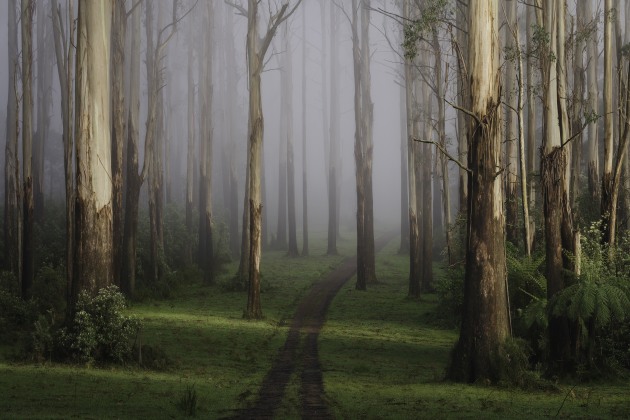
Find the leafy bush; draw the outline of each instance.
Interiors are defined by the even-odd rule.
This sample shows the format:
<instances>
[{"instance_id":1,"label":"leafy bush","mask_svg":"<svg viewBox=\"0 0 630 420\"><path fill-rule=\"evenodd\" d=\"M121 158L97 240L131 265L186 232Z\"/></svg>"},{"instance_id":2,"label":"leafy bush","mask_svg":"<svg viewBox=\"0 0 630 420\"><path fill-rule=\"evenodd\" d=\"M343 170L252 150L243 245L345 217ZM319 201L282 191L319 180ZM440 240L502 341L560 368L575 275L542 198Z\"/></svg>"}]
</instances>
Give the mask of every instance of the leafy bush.
<instances>
[{"instance_id":1,"label":"leafy bush","mask_svg":"<svg viewBox=\"0 0 630 420\"><path fill-rule=\"evenodd\" d=\"M70 327L61 329L59 336L59 343L62 349L71 357L84 362L105 361L124 362L131 357L132 341L136 336L140 328L140 322L136 319L123 314L126 306L124 297L116 286L110 286L100 290L96 296L92 297L83 291L79 296L75 314Z\"/></svg>"},{"instance_id":2,"label":"leafy bush","mask_svg":"<svg viewBox=\"0 0 630 420\"><path fill-rule=\"evenodd\" d=\"M37 307L33 300L25 301L19 297L5 290L0 290L0 339L7 342L16 340L18 335L31 327L37 318L38 314Z\"/></svg>"}]
</instances>

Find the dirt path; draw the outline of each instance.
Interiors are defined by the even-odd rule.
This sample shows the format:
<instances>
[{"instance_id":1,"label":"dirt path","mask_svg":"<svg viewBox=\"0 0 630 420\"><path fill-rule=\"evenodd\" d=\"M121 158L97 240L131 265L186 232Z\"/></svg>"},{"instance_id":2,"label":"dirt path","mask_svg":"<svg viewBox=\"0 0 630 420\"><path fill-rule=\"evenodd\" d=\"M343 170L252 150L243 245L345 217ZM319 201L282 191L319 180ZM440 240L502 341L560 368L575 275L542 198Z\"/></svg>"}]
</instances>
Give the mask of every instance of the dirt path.
<instances>
[{"instance_id":1,"label":"dirt path","mask_svg":"<svg viewBox=\"0 0 630 420\"><path fill-rule=\"evenodd\" d=\"M328 308L334 297L340 289L356 272L356 255L346 259L334 270L314 285L298 305L286 340L263 381L256 401L250 408L239 411L232 419L271 419L282 402L288 382L296 369L301 369L300 377L301 385L300 394L302 419L328 419L332 418L325 401L321 367L318 356L318 336L325 321ZM378 239L375 244L376 252L383 248L396 234L390 233Z\"/></svg>"}]
</instances>

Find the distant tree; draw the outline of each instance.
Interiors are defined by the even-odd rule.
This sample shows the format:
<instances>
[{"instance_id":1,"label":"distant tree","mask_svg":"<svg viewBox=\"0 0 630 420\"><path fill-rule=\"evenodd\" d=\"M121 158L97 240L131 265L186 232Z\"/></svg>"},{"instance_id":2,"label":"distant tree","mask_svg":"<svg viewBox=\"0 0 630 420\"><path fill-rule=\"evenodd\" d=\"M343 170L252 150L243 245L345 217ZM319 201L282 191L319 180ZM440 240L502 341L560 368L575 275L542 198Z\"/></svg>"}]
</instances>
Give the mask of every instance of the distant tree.
<instances>
[{"instance_id":1,"label":"distant tree","mask_svg":"<svg viewBox=\"0 0 630 420\"><path fill-rule=\"evenodd\" d=\"M74 19L74 8L71 0L67 4L65 18L65 23L61 10L56 0L51 0L51 14L53 21L53 32L58 74L60 83L62 126L62 137L64 153L65 203L66 209L65 213L66 253L66 274L68 302L72 301L71 291L73 282L74 250L74 230L75 221L74 217L75 189L73 155L74 146L73 117L74 106L73 95L74 50L71 46L74 41L74 26L70 24Z\"/></svg>"},{"instance_id":2,"label":"distant tree","mask_svg":"<svg viewBox=\"0 0 630 420\"><path fill-rule=\"evenodd\" d=\"M22 254L22 265L21 292L23 298L28 299L34 278L34 206L33 183L33 172L32 107L32 62L33 56L32 35L33 15L35 4L32 0L22 0L21 7L22 77L22 146L23 172L22 179L23 183L22 200L23 223Z\"/></svg>"},{"instance_id":3,"label":"distant tree","mask_svg":"<svg viewBox=\"0 0 630 420\"><path fill-rule=\"evenodd\" d=\"M20 170L18 152L19 120L18 103L18 72L19 68L18 47L18 14L15 0L8 0L7 7L8 31L7 35L8 47L7 52L8 74L6 128L5 162L4 173L5 182L3 231L4 235L4 268L11 271L14 275L17 281L21 281L22 260L21 237L20 190L19 182L20 178Z\"/></svg>"},{"instance_id":4,"label":"distant tree","mask_svg":"<svg viewBox=\"0 0 630 420\"><path fill-rule=\"evenodd\" d=\"M288 226L288 255L292 257L299 256L297 241L297 235L295 199L295 173L293 127L293 76L292 55L290 38L291 36L288 22L284 22L283 46L284 56L284 75L281 88L283 92L281 96L284 98L284 109L282 113L285 117L285 128L282 141L286 141L287 186Z\"/></svg>"},{"instance_id":5,"label":"distant tree","mask_svg":"<svg viewBox=\"0 0 630 420\"><path fill-rule=\"evenodd\" d=\"M307 128L306 117L307 113L306 100L307 91L306 76L306 58L307 54L306 33L306 9L303 7L302 14L302 99L302 207L303 213L302 217L303 225L303 239L302 256L309 256L308 216L308 208L307 155Z\"/></svg>"},{"instance_id":6,"label":"distant tree","mask_svg":"<svg viewBox=\"0 0 630 420\"><path fill-rule=\"evenodd\" d=\"M469 38L468 49L469 53L468 66L470 81L470 120L468 163L469 170L468 235L466 243L466 266L463 314L459 340L452 355L449 376L455 380L473 382L483 379L496 380L500 377L498 360L504 340L510 335L507 296L507 278L505 248L505 217L503 211L503 190L501 180L501 107L500 96L501 88L498 37L498 0L481 0L468 3Z\"/></svg>"}]
</instances>

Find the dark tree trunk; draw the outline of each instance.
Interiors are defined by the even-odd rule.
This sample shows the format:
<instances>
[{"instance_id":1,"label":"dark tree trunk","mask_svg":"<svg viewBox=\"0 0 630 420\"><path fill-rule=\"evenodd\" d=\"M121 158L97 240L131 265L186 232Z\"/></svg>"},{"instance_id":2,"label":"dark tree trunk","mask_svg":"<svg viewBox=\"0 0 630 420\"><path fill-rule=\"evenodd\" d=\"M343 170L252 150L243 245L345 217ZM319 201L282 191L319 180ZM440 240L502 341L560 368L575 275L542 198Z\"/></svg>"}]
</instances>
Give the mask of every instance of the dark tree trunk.
<instances>
[{"instance_id":1,"label":"dark tree trunk","mask_svg":"<svg viewBox=\"0 0 630 420\"><path fill-rule=\"evenodd\" d=\"M7 89L8 95L6 121L6 138L4 176L5 176L4 213L4 268L12 272L17 282L21 282L22 259L21 236L20 193L20 168L18 154L19 116L17 95L18 87L18 71L19 66L18 49L18 15L16 5L16 0L9 0L7 17L8 21L8 85Z\"/></svg>"},{"instance_id":2,"label":"dark tree trunk","mask_svg":"<svg viewBox=\"0 0 630 420\"><path fill-rule=\"evenodd\" d=\"M29 299L34 277L34 214L33 169L32 118L32 30L34 2L30 0L22 0L21 15L22 57L22 142L23 172L23 201L22 205L23 217L22 261L23 265L22 271L21 288L22 298Z\"/></svg>"},{"instance_id":3,"label":"dark tree trunk","mask_svg":"<svg viewBox=\"0 0 630 420\"><path fill-rule=\"evenodd\" d=\"M123 154L125 134L124 78L125 49L126 29L126 9L124 0L116 0L113 5L114 9L112 24L112 68L111 72L112 82L112 168L113 202L112 206L113 216L113 262L115 282L120 285L122 251L123 221Z\"/></svg>"},{"instance_id":4,"label":"dark tree trunk","mask_svg":"<svg viewBox=\"0 0 630 420\"><path fill-rule=\"evenodd\" d=\"M460 337L452 356L449 376L457 381L473 382L485 379L498 380L501 376L499 361L502 346L509 333L509 311L507 299L507 276L505 252L505 217L503 213L503 192L501 176L496 172L501 166L501 144L500 73L498 41L496 37L498 14L498 0L486 0L469 3L469 57L471 111L476 117L472 123L469 140L468 167L471 171L468 177L469 210L464 301ZM480 54L477 48L484 48L492 52L489 56Z\"/></svg>"}]
</instances>

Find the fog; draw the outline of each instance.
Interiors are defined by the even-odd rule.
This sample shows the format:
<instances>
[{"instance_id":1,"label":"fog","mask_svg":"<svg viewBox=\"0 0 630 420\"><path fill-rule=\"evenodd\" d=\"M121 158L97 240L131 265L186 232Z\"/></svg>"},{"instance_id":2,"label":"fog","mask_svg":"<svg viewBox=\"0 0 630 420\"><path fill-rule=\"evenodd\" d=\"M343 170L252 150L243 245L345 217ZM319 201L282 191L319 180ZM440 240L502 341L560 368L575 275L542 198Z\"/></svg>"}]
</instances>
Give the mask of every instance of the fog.
<instances>
[{"instance_id":1,"label":"fog","mask_svg":"<svg viewBox=\"0 0 630 420\"><path fill-rule=\"evenodd\" d=\"M235 8L215 0L213 6L213 31L203 27L198 16L202 1L195 4L195 9L178 24L176 33L167 46L164 61L165 124L167 148L170 152L171 173L165 175L165 182L172 182L172 201L182 203L185 192L187 121L187 49L197 47L203 37L213 42L213 90L212 94L213 158L212 172L215 215L225 212L221 189L222 167L229 141L234 143L239 174L239 207L242 203L247 135L247 101L245 44L246 20ZM279 28L270 48L262 79L263 107L265 122L264 140L265 198L264 205L269 231L276 231L278 204L278 164L281 110L280 103L281 78L290 77L293 85L292 114L295 161L296 209L299 233L301 228L302 186L302 124L306 123L307 143L309 222L312 229L325 230L327 219L325 144L328 136L324 132L322 112L329 107L324 105L323 88L330 97L330 74L326 75L327 85L323 86L321 61L325 61L326 71L330 72L329 49L330 23L326 20L323 30L320 1L305 0L288 20L293 73L288 75L281 65L283 28ZM392 226L400 221L400 93L398 84L400 61L385 38L385 33L394 40L398 37L393 22L377 12L373 12L370 31L372 100L374 104L374 155L373 172L375 225ZM342 173L341 186L341 224L353 229L356 206L354 149L353 70L350 21L339 11L338 37L335 41L339 48L338 85ZM50 134L46 140L44 190L54 197L63 194L62 163L53 159L61 159L61 122L59 84L56 67L52 66L44 71L53 72L53 95L49 110ZM147 95L145 60L146 36L142 28L140 154L146 129ZM9 62L5 59L0 69L0 103L6 104L9 85L7 73ZM302 54L306 54L306 121L302 121ZM234 95L233 129L228 140L226 95ZM223 88L226 73L237 78L237 92L226 92ZM0 16L1 40L7 40L7 23L6 4L2 4L4 9ZM34 16L34 29L44 19L50 19L50 3L45 0L38 0L45 2L46 16ZM236 68L226 68L222 56L224 49L234 57ZM231 13L232 46L227 44L224 30L228 17ZM170 14L171 0L154 1L154 16L162 6ZM37 37L34 36L33 80L37 78ZM338 6L326 1L326 14L332 6L350 8L350 1L343 1ZM198 91L198 53L196 53L194 68L195 85ZM192 7L194 2L179 3L180 14ZM302 24L306 21L306 51L302 43ZM0 55L7 58L7 42L1 42ZM268 9L262 6L263 23ZM0 123L4 134L6 122L4 118ZM327 45L322 45L322 29ZM128 22L127 41L129 45L130 31ZM0 154L0 161L4 166L4 154ZM34 104L34 122L38 121ZM208 118L197 114L195 119Z\"/></svg>"}]
</instances>

